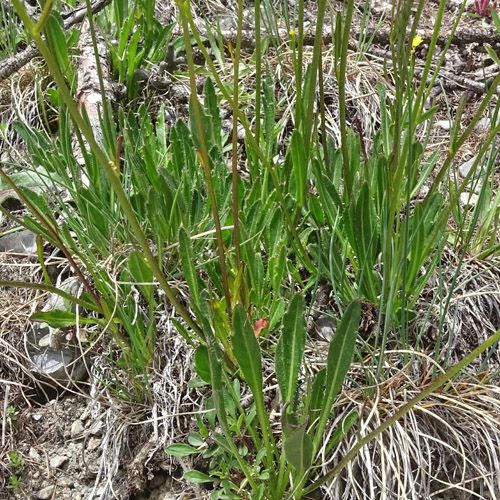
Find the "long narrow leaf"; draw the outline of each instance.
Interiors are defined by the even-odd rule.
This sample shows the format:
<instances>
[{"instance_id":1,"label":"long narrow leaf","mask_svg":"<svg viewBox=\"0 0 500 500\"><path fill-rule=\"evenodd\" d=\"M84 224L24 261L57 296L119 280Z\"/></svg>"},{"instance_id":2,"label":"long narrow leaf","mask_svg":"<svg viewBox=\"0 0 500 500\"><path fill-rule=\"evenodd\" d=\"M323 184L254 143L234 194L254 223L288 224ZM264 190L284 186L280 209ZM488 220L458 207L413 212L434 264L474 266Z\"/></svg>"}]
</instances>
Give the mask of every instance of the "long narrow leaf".
<instances>
[{"instance_id":1,"label":"long narrow leaf","mask_svg":"<svg viewBox=\"0 0 500 500\"><path fill-rule=\"evenodd\" d=\"M326 378L326 391L323 406L314 441L314 446L315 454L318 450L333 404L348 371L352 360L361 313L361 305L359 300L354 300L349 304L335 333L328 352Z\"/></svg>"},{"instance_id":2,"label":"long narrow leaf","mask_svg":"<svg viewBox=\"0 0 500 500\"><path fill-rule=\"evenodd\" d=\"M246 314L242 306L236 306L233 320L234 334L232 339L233 345L233 352L244 376L256 400L260 396L262 398L263 379L262 375L261 350L252 328L246 319Z\"/></svg>"},{"instance_id":3,"label":"long narrow leaf","mask_svg":"<svg viewBox=\"0 0 500 500\"><path fill-rule=\"evenodd\" d=\"M296 294L292 300L288 310L283 319L283 330L276 349L276 374L282 397L283 403L289 402L293 402L297 384L298 375L302 361L305 346L306 334L306 324L304 316L305 308L305 302L302 295Z\"/></svg>"}]
</instances>

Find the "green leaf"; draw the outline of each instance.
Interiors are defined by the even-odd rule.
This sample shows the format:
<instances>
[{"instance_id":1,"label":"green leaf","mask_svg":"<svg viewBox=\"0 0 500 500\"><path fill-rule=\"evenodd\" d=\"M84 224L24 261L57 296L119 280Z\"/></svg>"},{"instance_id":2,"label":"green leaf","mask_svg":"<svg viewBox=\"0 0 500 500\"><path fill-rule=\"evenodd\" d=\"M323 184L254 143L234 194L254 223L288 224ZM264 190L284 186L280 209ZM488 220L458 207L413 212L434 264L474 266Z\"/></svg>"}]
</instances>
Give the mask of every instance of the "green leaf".
<instances>
[{"instance_id":1,"label":"green leaf","mask_svg":"<svg viewBox=\"0 0 500 500\"><path fill-rule=\"evenodd\" d=\"M46 202L44 197L29 189L21 187L19 189L29 202L33 205L43 218L52 222L52 218L47 217L52 214L52 212Z\"/></svg>"},{"instance_id":2,"label":"green leaf","mask_svg":"<svg viewBox=\"0 0 500 500\"><path fill-rule=\"evenodd\" d=\"M323 405L324 393L325 387L324 387L326 375L326 368L322 368L316 375L312 385L311 393L310 406L310 410L313 411L321 409Z\"/></svg>"},{"instance_id":3,"label":"green leaf","mask_svg":"<svg viewBox=\"0 0 500 500\"><path fill-rule=\"evenodd\" d=\"M325 223L325 219L324 214L319 201L316 196L310 194L309 199L309 209L318 227L322 227Z\"/></svg>"},{"instance_id":4,"label":"green leaf","mask_svg":"<svg viewBox=\"0 0 500 500\"><path fill-rule=\"evenodd\" d=\"M423 113L421 114L415 124L416 125L418 125L431 118L440 108L439 106L434 106Z\"/></svg>"},{"instance_id":5,"label":"green leaf","mask_svg":"<svg viewBox=\"0 0 500 500\"><path fill-rule=\"evenodd\" d=\"M361 305L360 301L356 299L350 303L346 309L338 327L331 342L327 358L326 377L326 390L324 400L324 405L322 409L314 440L315 450L318 450L327 422L330 416L330 412L351 364L357 336L357 332L361 315Z\"/></svg>"},{"instance_id":6,"label":"green leaf","mask_svg":"<svg viewBox=\"0 0 500 500\"><path fill-rule=\"evenodd\" d=\"M328 352L326 377L327 397L333 400L336 396L347 373L351 363L354 350L361 313L361 304L359 300L354 300L349 304L335 333Z\"/></svg>"},{"instance_id":7,"label":"green leaf","mask_svg":"<svg viewBox=\"0 0 500 500\"><path fill-rule=\"evenodd\" d=\"M180 457L188 456L192 454L200 453L199 451L192 447L186 444L172 444L165 449L166 453L173 456Z\"/></svg>"},{"instance_id":8,"label":"green leaf","mask_svg":"<svg viewBox=\"0 0 500 500\"><path fill-rule=\"evenodd\" d=\"M491 2L490 7L493 21L499 35L500 35L500 18L496 10L496 4L493 2Z\"/></svg>"},{"instance_id":9,"label":"green leaf","mask_svg":"<svg viewBox=\"0 0 500 500\"><path fill-rule=\"evenodd\" d=\"M262 398L263 379L262 375L261 352L260 347L251 327L246 318L246 313L244 309L241 305L237 305L234 311L233 323L234 333L232 338L233 348L233 353L248 384L255 398L259 397Z\"/></svg>"},{"instance_id":10,"label":"green leaf","mask_svg":"<svg viewBox=\"0 0 500 500\"><path fill-rule=\"evenodd\" d=\"M194 264L195 260L193 254L191 246L191 241L185 229L181 227L179 231L178 240L179 238L179 250L181 259L182 269L193 300L198 310L200 307L198 280Z\"/></svg>"},{"instance_id":11,"label":"green leaf","mask_svg":"<svg viewBox=\"0 0 500 500\"><path fill-rule=\"evenodd\" d=\"M389 118L387 113L386 102L386 90L384 86L379 82L377 82L376 87L379 98L380 104L381 119L380 128L380 132L382 141L383 151L387 158L391 153L392 140L391 139Z\"/></svg>"},{"instance_id":12,"label":"green leaf","mask_svg":"<svg viewBox=\"0 0 500 500\"><path fill-rule=\"evenodd\" d=\"M498 65L500 65L500 59L495 51L488 45L484 45L484 47L494 62ZM500 29L499 32L500 34Z\"/></svg>"},{"instance_id":13,"label":"green leaf","mask_svg":"<svg viewBox=\"0 0 500 500\"><path fill-rule=\"evenodd\" d=\"M198 471L193 470L185 473L184 473L183 477L186 481L197 484L217 481L217 479L209 476L208 475Z\"/></svg>"},{"instance_id":14,"label":"green leaf","mask_svg":"<svg viewBox=\"0 0 500 500\"><path fill-rule=\"evenodd\" d=\"M17 187L21 188L21 187L33 190L43 189L52 184L52 182L61 182L59 177L54 173L50 173L43 167L37 167L31 170L24 170L21 172L10 175L9 177ZM12 198L19 199L18 195L4 179L0 177L0 203L3 203L5 199Z\"/></svg>"},{"instance_id":15,"label":"green leaf","mask_svg":"<svg viewBox=\"0 0 500 500\"><path fill-rule=\"evenodd\" d=\"M307 468L311 465L313 450L313 443L306 431L307 425L307 421L299 426L285 438L284 445L284 451L286 460L292 465L297 472L298 477L301 477Z\"/></svg>"},{"instance_id":16,"label":"green leaf","mask_svg":"<svg viewBox=\"0 0 500 500\"><path fill-rule=\"evenodd\" d=\"M45 31L50 48L53 54L55 54L57 61L61 70L70 81L73 75L73 68L71 67L68 55L68 48L65 34L56 18L51 16L47 24Z\"/></svg>"},{"instance_id":17,"label":"green leaf","mask_svg":"<svg viewBox=\"0 0 500 500\"><path fill-rule=\"evenodd\" d=\"M73 326L77 324L77 316L73 312L56 309L48 312L39 312L31 316L31 321L44 322L53 328L63 328ZM101 324L101 322L97 319L83 317L79 315L78 320L78 324L82 325Z\"/></svg>"},{"instance_id":18,"label":"green leaf","mask_svg":"<svg viewBox=\"0 0 500 500\"><path fill-rule=\"evenodd\" d=\"M191 432L188 437L188 441L192 446L196 447L200 447L204 445L205 444L205 440L201 434L197 432Z\"/></svg>"},{"instance_id":19,"label":"green leaf","mask_svg":"<svg viewBox=\"0 0 500 500\"><path fill-rule=\"evenodd\" d=\"M265 79L263 83L263 98L264 120L265 144L265 154L268 159L272 159L275 149L275 142L274 133L276 109L274 89L274 82L271 73L271 69L267 65ZM260 120L260 117L256 118Z\"/></svg>"},{"instance_id":20,"label":"green leaf","mask_svg":"<svg viewBox=\"0 0 500 500\"><path fill-rule=\"evenodd\" d=\"M293 298L283 319L283 330L277 345L275 365L276 365L276 375L282 398L282 403L293 402L298 380L298 375L302 361L305 346L306 332L306 324L304 315L305 309L305 302L302 295L296 294Z\"/></svg>"},{"instance_id":21,"label":"green leaf","mask_svg":"<svg viewBox=\"0 0 500 500\"><path fill-rule=\"evenodd\" d=\"M213 138L213 142L208 144L211 145L215 143L219 148L222 148L222 143L221 132L222 128L221 124L220 111L214 86L212 80L208 77L204 89L204 104L207 114L210 118L211 126L211 130Z\"/></svg>"},{"instance_id":22,"label":"green leaf","mask_svg":"<svg viewBox=\"0 0 500 500\"><path fill-rule=\"evenodd\" d=\"M196 348L194 359L194 366L197 373L203 381L209 384L211 380L210 375L210 365L208 349L206 345L201 345Z\"/></svg>"},{"instance_id":23,"label":"green leaf","mask_svg":"<svg viewBox=\"0 0 500 500\"><path fill-rule=\"evenodd\" d=\"M305 204L307 191L307 169L308 165L303 137L298 130L295 130L292 135L290 145L291 154L296 187L296 200L298 207L302 208Z\"/></svg>"},{"instance_id":24,"label":"green leaf","mask_svg":"<svg viewBox=\"0 0 500 500\"><path fill-rule=\"evenodd\" d=\"M143 256L139 252L135 251L131 253L131 254L128 260L128 265L131 276L136 283L143 296L150 302L154 301L153 294L154 294L153 285L153 272L145 261Z\"/></svg>"}]
</instances>

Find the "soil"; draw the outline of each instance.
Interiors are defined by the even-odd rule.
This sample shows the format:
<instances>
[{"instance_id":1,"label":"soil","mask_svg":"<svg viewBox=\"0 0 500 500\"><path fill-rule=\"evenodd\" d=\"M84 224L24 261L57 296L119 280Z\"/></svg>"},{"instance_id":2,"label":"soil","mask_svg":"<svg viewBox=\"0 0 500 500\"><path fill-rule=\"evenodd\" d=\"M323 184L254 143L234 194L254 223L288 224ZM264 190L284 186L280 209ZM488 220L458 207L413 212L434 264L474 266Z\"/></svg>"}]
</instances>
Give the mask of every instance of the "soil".
<instances>
[{"instance_id":1,"label":"soil","mask_svg":"<svg viewBox=\"0 0 500 500\"><path fill-rule=\"evenodd\" d=\"M192 366L193 351L174 330L171 320L173 313L167 309L158 333L158 350L152 376L153 396L141 405L125 403L99 379L98 374L109 370L109 362L97 353L90 353L86 360L90 371L88 379L65 387L35 378L27 354L26 339L31 326L30 316L44 306L47 294L33 289L0 287L0 403L2 430L0 456L0 498L7 500L14 498L115 499L127 500L209 498L210 490L182 481L182 474L194 467L191 459L178 459L166 455L164 448L174 442L184 442L207 395L207 388L191 388L186 384L195 375ZM438 164L442 164L449 150L449 133L444 122L454 122L460 100L466 95L461 122L462 131L470 123L485 93L484 75L497 74L498 68L484 49L485 39L498 52L500 38L490 23L471 15L474 9L470 3L444 62L445 75L430 95L439 109L428 141L427 152L440 151ZM500 328L500 314L498 258L485 263L465 265L448 313L444 319L446 336L440 341L454 345L452 365ZM361 62L350 61L347 88L351 97L347 118L353 123L358 120L368 147L377 124L378 106L375 84L383 78L391 93L393 82L388 61L389 41L383 34L388 33L390 10L384 0L373 3L367 34L383 19L381 28ZM441 499L500 498L500 487L490 490L481 475L496 474L486 469L474 479L470 473L467 479L470 488L446 488L446 482L460 481L460 466L453 462L452 453L447 459L433 448L434 442L429 447L429 468L434 460L451 463L436 470L427 498ZM37 257L0 252L0 279L41 283L43 276ZM435 292L430 287L416 306L415 331L422 331L421 350L432 358L440 316L438 309L433 317L422 317ZM381 498L381 489L365 490L357 484L366 480L367 472L361 458L354 463L350 478L355 478L353 484L322 491L323 498ZM167 91L145 85L143 98L152 98L153 104L168 101L172 108L172 121L188 115L185 84L173 84ZM398 389L412 386L401 374L404 367L394 358L394 379L381 389L379 405L389 413L400 403ZM425 41L415 51L415 69L422 69L439 5L426 1L419 30ZM489 129L487 124L477 128L458 153L457 166L472 157L478 150ZM355 408L364 416L369 430L370 407L354 383L343 402L345 413ZM325 77L326 100L332 103L330 133L338 140L337 86L333 76ZM222 1L197 4L210 15L234 19L234 6ZM377 312L371 304L363 304L363 340L369 342L376 326ZM500 369L498 350L473 365L484 375ZM7 488L15 473L9 454L13 451L24 458L24 466L18 473L20 483L17 489ZM443 33L450 31L460 4L450 1L447 5L442 23ZM312 363L325 352L325 339L312 336L310 352ZM169 2L157 1L157 15L166 25L174 14ZM4 119L10 114L5 82L0 87L0 102ZM335 313L335 306L326 293L324 300L313 304L325 312ZM480 407L500 421L498 404ZM426 385L433 365L429 361L429 373L415 373L415 379ZM447 426L436 419L433 437L437 440ZM306 1L307 18L314 19L316 2ZM361 13L356 12L352 33L360 33ZM346 437L341 453L347 450L355 437L354 433ZM461 413L453 413L460 426L468 425ZM331 75L331 61L325 56L325 74ZM449 283L453 277L452 267L441 280ZM351 377L362 376L361 366L355 366ZM386 498L399 498L396 484L393 489ZM331 54L331 45L326 34L325 54ZM12 225L4 218L0 234ZM472 393L470 405L483 405ZM22 76L23 85L34 84L32 79ZM291 120L283 122L283 131L290 130ZM67 272L64 262L60 262L59 273ZM7 408L15 410L16 416L7 417ZM335 9L343 9L343 3L332 2ZM438 406L443 400L437 397L430 404ZM440 55L443 45L437 45L435 55ZM30 120L37 120L36 113L30 112ZM381 458L374 443L373 454ZM282 138L284 149L288 139L285 134ZM31 67L20 75L32 74ZM368 449L362 457L371 458ZM358 37L352 36L353 48ZM283 89L276 89L278 99ZM54 250L45 247L46 255ZM450 262L456 257L449 252Z\"/></svg>"}]
</instances>

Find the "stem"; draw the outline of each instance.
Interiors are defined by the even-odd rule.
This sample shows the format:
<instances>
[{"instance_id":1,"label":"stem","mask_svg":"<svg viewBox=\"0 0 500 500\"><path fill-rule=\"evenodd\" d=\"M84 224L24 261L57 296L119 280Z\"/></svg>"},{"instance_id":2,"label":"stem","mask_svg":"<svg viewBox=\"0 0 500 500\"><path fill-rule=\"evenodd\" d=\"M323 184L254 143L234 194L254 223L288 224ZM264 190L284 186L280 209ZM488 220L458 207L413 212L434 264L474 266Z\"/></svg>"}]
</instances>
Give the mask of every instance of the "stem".
<instances>
[{"instance_id":1,"label":"stem","mask_svg":"<svg viewBox=\"0 0 500 500\"><path fill-rule=\"evenodd\" d=\"M228 277L225 259L225 252L222 234L220 219L210 166L210 159L204 135L200 112L200 104L197 95L196 81L194 70L194 62L190 40L188 20L189 2L181 3L181 0L176 0L178 5L183 28L183 32L186 48L186 55L189 71L191 94L193 105L193 112L200 144L200 154L198 155L201 161L207 185L210 202L214 220L216 232L216 236L222 283L225 297L227 314L230 321L232 316L230 291L229 290ZM237 220L234 225L236 226Z\"/></svg>"},{"instance_id":2,"label":"stem","mask_svg":"<svg viewBox=\"0 0 500 500\"><path fill-rule=\"evenodd\" d=\"M322 49L322 32L326 7L326 0L319 0L318 5L316 28L316 33L313 52L313 58L311 64L312 69L310 85L308 89L308 94L307 99L308 107L304 125L304 137L306 153L308 155L313 127L312 126L314 111L316 84L316 80L320 57L320 53ZM299 32L299 44L302 43Z\"/></svg>"},{"instance_id":3,"label":"stem","mask_svg":"<svg viewBox=\"0 0 500 500\"><path fill-rule=\"evenodd\" d=\"M43 283L36 283L17 281L6 281L0 280L0 287L25 288L40 290L50 293L56 294L64 299L69 301L83 308L91 310L95 312L101 312L98 306L85 301L74 296L57 287Z\"/></svg>"},{"instance_id":4,"label":"stem","mask_svg":"<svg viewBox=\"0 0 500 500\"><path fill-rule=\"evenodd\" d=\"M345 92L346 71L347 63L347 56L349 41L350 29L352 21L354 6L354 0L349 0L345 19L342 40L342 48L338 81L339 93L338 97L339 103L341 145L341 149L343 160L343 166L344 180L347 193L348 199L352 199L353 181L350 169L347 139L346 105Z\"/></svg>"},{"instance_id":5,"label":"stem","mask_svg":"<svg viewBox=\"0 0 500 500\"><path fill-rule=\"evenodd\" d=\"M239 229L238 194L238 183L239 175L237 167L238 159L238 136L237 132L238 124L238 118L237 114L233 112L233 125L232 148L232 186L233 208L233 217L234 235L236 262L237 271L241 268L240 244ZM243 17L243 0L238 0L238 21L236 51L233 63L234 67L234 88L233 93L235 106L238 107L239 89L239 68L241 45L241 37Z\"/></svg>"},{"instance_id":6,"label":"stem","mask_svg":"<svg viewBox=\"0 0 500 500\"><path fill-rule=\"evenodd\" d=\"M254 14L255 18L255 27L256 47L255 51L256 59L256 93L255 106L256 110L255 133L257 149L260 148L261 111L261 80L262 76L261 74L262 70L261 37L261 5L260 0L255 0L255 10ZM238 38L241 34L239 20L238 21Z\"/></svg>"}]
</instances>

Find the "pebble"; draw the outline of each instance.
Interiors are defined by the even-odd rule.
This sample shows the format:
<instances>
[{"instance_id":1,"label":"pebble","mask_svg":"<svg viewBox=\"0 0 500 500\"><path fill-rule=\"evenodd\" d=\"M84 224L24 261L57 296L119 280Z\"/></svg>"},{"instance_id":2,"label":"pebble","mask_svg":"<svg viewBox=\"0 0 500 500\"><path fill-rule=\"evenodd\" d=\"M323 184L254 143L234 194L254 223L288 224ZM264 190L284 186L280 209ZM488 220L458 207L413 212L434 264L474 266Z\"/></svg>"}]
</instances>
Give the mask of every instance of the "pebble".
<instances>
[{"instance_id":1,"label":"pebble","mask_svg":"<svg viewBox=\"0 0 500 500\"><path fill-rule=\"evenodd\" d=\"M474 131L478 134L488 131L491 129L491 119L488 117L484 117L479 120L478 121L474 129Z\"/></svg>"},{"instance_id":2,"label":"pebble","mask_svg":"<svg viewBox=\"0 0 500 500\"><path fill-rule=\"evenodd\" d=\"M91 438L90 438L88 442L87 447L90 451L92 451L98 448L102 441L102 439L93 437Z\"/></svg>"},{"instance_id":3,"label":"pebble","mask_svg":"<svg viewBox=\"0 0 500 500\"><path fill-rule=\"evenodd\" d=\"M438 126L442 129L447 131L451 129L451 124L450 120L440 120L436 122L437 126Z\"/></svg>"},{"instance_id":4,"label":"pebble","mask_svg":"<svg viewBox=\"0 0 500 500\"><path fill-rule=\"evenodd\" d=\"M468 207L472 207L476 205L479 198L479 196L478 195L473 193L471 194L467 192L463 192L460 196L460 200L463 206Z\"/></svg>"},{"instance_id":5,"label":"pebble","mask_svg":"<svg viewBox=\"0 0 500 500\"><path fill-rule=\"evenodd\" d=\"M73 439L82 435L84 431L84 427L82 422L79 418L72 423L70 434Z\"/></svg>"},{"instance_id":6,"label":"pebble","mask_svg":"<svg viewBox=\"0 0 500 500\"><path fill-rule=\"evenodd\" d=\"M66 456L60 455L56 455L50 459L50 466L53 468L58 468L68 460L68 457Z\"/></svg>"},{"instance_id":7,"label":"pebble","mask_svg":"<svg viewBox=\"0 0 500 500\"><path fill-rule=\"evenodd\" d=\"M10 251L23 254L37 254L36 234L28 230L22 230L4 236L0 238L0 252L6 252Z\"/></svg>"},{"instance_id":8,"label":"pebble","mask_svg":"<svg viewBox=\"0 0 500 500\"><path fill-rule=\"evenodd\" d=\"M59 480L59 484L64 487L74 487L74 482L71 478L67 477L63 477Z\"/></svg>"},{"instance_id":9,"label":"pebble","mask_svg":"<svg viewBox=\"0 0 500 500\"><path fill-rule=\"evenodd\" d=\"M41 500L47 500L53 496L54 491L56 487L55 485L51 485L44 488L36 493L36 497Z\"/></svg>"}]
</instances>

